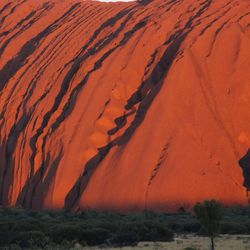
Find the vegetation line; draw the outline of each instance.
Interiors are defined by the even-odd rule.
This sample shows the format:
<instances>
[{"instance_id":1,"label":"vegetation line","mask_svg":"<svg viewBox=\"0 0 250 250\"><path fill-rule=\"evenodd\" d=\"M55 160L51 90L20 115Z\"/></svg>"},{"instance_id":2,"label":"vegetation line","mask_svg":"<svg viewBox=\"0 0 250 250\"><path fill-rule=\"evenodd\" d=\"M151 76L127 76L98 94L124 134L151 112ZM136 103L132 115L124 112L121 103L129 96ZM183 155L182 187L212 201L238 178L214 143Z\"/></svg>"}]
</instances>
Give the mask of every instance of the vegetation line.
<instances>
[{"instance_id":1,"label":"vegetation line","mask_svg":"<svg viewBox=\"0 0 250 250\"><path fill-rule=\"evenodd\" d=\"M175 213L160 213L147 211L139 213L131 213L127 214L91 211L75 214L64 211L59 211L55 212L49 211L41 211L27 210L19 208L8 208L0 207L0 249L50 249L54 247L59 247L59 249L69 249L77 243L83 246L102 246L111 247L132 246L141 241L161 242L172 241L175 234L186 234L211 235L210 229L215 225L213 220L203 222L199 215L197 220L195 213L186 212L182 210ZM223 218L216 229L218 234L250 234L250 207L241 208L243 207L224 208L220 207ZM205 203L196 205L196 210L200 212L207 205ZM213 219L218 217L212 215Z\"/></svg>"}]
</instances>

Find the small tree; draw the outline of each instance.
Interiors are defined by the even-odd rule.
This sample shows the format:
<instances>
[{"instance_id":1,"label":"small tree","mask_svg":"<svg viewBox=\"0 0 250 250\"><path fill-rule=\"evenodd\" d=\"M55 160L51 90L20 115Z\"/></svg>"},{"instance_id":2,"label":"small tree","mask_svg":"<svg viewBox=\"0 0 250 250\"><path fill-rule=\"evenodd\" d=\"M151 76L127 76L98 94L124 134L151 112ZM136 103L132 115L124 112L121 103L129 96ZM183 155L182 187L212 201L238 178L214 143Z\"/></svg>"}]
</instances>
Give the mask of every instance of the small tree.
<instances>
[{"instance_id":1,"label":"small tree","mask_svg":"<svg viewBox=\"0 0 250 250\"><path fill-rule=\"evenodd\" d=\"M215 248L214 243L214 239L218 230L220 222L222 218L222 207L221 205L218 201L214 200L208 200L210 201L205 201L202 203L197 203L194 208L194 211L198 220L199 220L201 224L206 231L211 240L211 249L214 250Z\"/></svg>"}]
</instances>

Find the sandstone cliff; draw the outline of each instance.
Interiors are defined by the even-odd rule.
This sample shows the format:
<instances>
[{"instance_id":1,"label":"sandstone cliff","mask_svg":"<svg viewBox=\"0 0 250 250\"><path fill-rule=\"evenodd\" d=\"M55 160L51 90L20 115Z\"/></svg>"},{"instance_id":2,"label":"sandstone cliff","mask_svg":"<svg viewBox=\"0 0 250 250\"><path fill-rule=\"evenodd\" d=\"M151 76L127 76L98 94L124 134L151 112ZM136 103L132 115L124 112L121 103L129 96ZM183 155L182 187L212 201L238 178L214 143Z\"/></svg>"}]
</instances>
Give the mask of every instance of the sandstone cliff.
<instances>
[{"instance_id":1,"label":"sandstone cliff","mask_svg":"<svg viewBox=\"0 0 250 250\"><path fill-rule=\"evenodd\" d=\"M131 211L148 209L169 210L192 206L195 202L208 198L218 199L227 204L248 204L247 190L250 186L250 163L248 150L250 146L250 1L243 0L158 0L123 3L106 3L76 0L0 0L0 203L4 205L19 205L36 209L45 208L94 209Z\"/></svg>"}]
</instances>

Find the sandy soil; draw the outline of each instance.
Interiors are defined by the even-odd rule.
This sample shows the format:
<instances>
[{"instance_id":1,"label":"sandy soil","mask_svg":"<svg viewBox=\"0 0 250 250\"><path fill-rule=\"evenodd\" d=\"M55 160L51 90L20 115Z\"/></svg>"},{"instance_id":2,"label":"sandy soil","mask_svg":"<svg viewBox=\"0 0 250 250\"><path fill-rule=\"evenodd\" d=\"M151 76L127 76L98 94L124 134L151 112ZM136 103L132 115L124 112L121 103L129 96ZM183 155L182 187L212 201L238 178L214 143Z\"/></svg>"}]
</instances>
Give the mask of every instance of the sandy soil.
<instances>
[{"instance_id":1,"label":"sandy soil","mask_svg":"<svg viewBox=\"0 0 250 250\"><path fill-rule=\"evenodd\" d=\"M210 250L210 243L209 238L205 237L199 237L192 235L183 235L175 238L175 241L166 243L160 243L156 242L156 243L141 242L138 246L134 247L126 247L122 248L124 250L179 250L183 250L189 248L197 250ZM215 240L216 250L250 250L250 235L234 235L236 236L228 235L222 235ZM106 248L86 247L82 249L91 250L100 249L104 249ZM109 247L105 249L120 249L120 248L109 248Z\"/></svg>"}]
</instances>

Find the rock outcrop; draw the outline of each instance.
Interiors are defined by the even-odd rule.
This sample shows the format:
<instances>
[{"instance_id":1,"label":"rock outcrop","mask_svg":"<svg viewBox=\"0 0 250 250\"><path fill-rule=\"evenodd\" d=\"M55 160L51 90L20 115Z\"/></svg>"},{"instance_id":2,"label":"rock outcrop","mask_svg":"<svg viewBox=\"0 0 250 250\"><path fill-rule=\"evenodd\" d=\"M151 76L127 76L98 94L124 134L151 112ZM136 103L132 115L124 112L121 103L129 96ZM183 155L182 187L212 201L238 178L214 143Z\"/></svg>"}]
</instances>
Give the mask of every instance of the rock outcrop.
<instances>
[{"instance_id":1,"label":"rock outcrop","mask_svg":"<svg viewBox=\"0 0 250 250\"><path fill-rule=\"evenodd\" d=\"M5 205L16 205L37 209L46 208L50 209L67 208L75 211L88 209L130 211L151 210L174 210L181 207L190 208L195 202L210 198L218 199L228 205L248 203L249 171L247 153L250 146L250 0L158 0L121 3L107 3L77 0L0 0L0 204Z\"/></svg>"}]
</instances>

